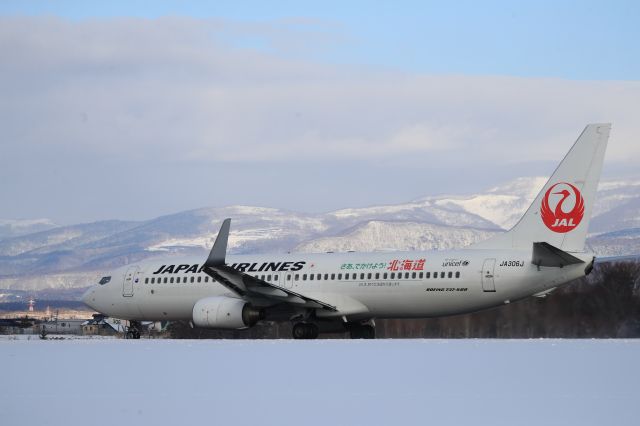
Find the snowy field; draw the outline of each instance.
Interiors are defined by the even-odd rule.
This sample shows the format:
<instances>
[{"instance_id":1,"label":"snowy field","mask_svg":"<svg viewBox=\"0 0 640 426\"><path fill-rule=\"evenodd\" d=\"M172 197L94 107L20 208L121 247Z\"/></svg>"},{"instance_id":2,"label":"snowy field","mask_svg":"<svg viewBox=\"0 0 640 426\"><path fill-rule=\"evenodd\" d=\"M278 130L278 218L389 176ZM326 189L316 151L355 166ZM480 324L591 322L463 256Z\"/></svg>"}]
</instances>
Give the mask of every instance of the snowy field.
<instances>
[{"instance_id":1,"label":"snowy field","mask_svg":"<svg viewBox=\"0 0 640 426\"><path fill-rule=\"evenodd\" d=\"M5 340L0 341L0 358L3 368L0 401L0 424L5 425L395 425L640 425L640 340L398 340L352 341L346 340L280 341L62 340L57 341Z\"/></svg>"}]
</instances>

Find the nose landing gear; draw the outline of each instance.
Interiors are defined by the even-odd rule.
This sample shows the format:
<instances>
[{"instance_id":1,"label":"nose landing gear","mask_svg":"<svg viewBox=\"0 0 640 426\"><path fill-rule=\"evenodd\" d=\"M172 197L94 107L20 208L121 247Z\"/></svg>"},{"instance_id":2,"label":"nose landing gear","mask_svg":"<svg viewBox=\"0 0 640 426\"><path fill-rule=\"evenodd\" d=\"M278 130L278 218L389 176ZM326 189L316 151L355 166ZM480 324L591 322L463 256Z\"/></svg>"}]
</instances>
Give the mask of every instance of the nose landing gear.
<instances>
[{"instance_id":1,"label":"nose landing gear","mask_svg":"<svg viewBox=\"0 0 640 426\"><path fill-rule=\"evenodd\" d=\"M125 337L125 339L140 339L141 333L140 334L141 329L141 325L139 321L130 321L129 325L126 330Z\"/></svg>"}]
</instances>

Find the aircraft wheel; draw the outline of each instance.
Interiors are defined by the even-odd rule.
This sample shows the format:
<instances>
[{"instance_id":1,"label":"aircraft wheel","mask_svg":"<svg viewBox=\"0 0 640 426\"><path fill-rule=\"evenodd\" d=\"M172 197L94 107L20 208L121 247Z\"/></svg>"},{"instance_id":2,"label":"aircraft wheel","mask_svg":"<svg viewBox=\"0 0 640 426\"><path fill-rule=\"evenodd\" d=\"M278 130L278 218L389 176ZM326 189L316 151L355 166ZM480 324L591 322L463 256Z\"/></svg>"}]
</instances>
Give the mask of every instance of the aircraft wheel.
<instances>
[{"instance_id":1,"label":"aircraft wheel","mask_svg":"<svg viewBox=\"0 0 640 426\"><path fill-rule=\"evenodd\" d=\"M355 325L350 328L350 339L375 339L375 329L373 326L366 324L368 325Z\"/></svg>"},{"instance_id":2,"label":"aircraft wheel","mask_svg":"<svg viewBox=\"0 0 640 426\"><path fill-rule=\"evenodd\" d=\"M316 339L319 333L318 328L315 324L311 323L296 323L293 328L292 333L294 339Z\"/></svg>"},{"instance_id":3,"label":"aircraft wheel","mask_svg":"<svg viewBox=\"0 0 640 426\"><path fill-rule=\"evenodd\" d=\"M140 324L136 321L132 321L126 332L125 337L127 339L140 339L141 335L139 330Z\"/></svg>"},{"instance_id":4,"label":"aircraft wheel","mask_svg":"<svg viewBox=\"0 0 640 426\"><path fill-rule=\"evenodd\" d=\"M366 339L375 339L375 329L373 326L369 325L365 325L364 327L363 325L363 338Z\"/></svg>"}]
</instances>

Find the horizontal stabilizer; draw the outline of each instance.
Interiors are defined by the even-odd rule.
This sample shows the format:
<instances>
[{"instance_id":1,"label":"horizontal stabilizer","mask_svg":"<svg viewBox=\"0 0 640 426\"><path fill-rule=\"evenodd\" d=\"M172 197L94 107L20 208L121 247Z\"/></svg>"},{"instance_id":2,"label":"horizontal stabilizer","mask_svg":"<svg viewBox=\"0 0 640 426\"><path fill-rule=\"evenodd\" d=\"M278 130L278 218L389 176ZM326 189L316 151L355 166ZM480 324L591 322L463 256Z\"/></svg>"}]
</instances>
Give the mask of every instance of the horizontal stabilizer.
<instances>
[{"instance_id":1,"label":"horizontal stabilizer","mask_svg":"<svg viewBox=\"0 0 640 426\"><path fill-rule=\"evenodd\" d=\"M554 267L562 267L574 264L584 263L584 261L545 242L533 242L533 250L532 263L537 266Z\"/></svg>"},{"instance_id":2,"label":"horizontal stabilizer","mask_svg":"<svg viewBox=\"0 0 640 426\"><path fill-rule=\"evenodd\" d=\"M595 257L595 264L605 263L628 262L640 262L640 254L634 254L630 255L615 256L601 257Z\"/></svg>"}]
</instances>

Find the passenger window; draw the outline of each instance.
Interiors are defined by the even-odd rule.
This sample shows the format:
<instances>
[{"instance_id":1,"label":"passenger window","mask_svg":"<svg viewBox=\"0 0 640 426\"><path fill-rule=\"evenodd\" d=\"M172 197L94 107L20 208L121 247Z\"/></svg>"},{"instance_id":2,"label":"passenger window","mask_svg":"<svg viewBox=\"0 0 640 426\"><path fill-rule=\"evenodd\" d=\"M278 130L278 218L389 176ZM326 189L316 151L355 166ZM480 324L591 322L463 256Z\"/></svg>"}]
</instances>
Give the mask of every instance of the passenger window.
<instances>
[{"instance_id":1,"label":"passenger window","mask_svg":"<svg viewBox=\"0 0 640 426\"><path fill-rule=\"evenodd\" d=\"M409 272L405 273L405 279L409 279L409 273L407 273Z\"/></svg>"},{"instance_id":2,"label":"passenger window","mask_svg":"<svg viewBox=\"0 0 640 426\"><path fill-rule=\"evenodd\" d=\"M448 278L452 278L453 274L450 270L448 273Z\"/></svg>"},{"instance_id":3,"label":"passenger window","mask_svg":"<svg viewBox=\"0 0 640 426\"><path fill-rule=\"evenodd\" d=\"M287 281L291 281L291 274L287 274L287 278L286 279Z\"/></svg>"},{"instance_id":4,"label":"passenger window","mask_svg":"<svg viewBox=\"0 0 640 426\"><path fill-rule=\"evenodd\" d=\"M434 272L433 277L435 279L439 278L438 277L438 273L436 272Z\"/></svg>"},{"instance_id":5,"label":"passenger window","mask_svg":"<svg viewBox=\"0 0 640 426\"><path fill-rule=\"evenodd\" d=\"M392 272L390 277L391 279L395 279L395 274L396 273Z\"/></svg>"},{"instance_id":6,"label":"passenger window","mask_svg":"<svg viewBox=\"0 0 640 426\"><path fill-rule=\"evenodd\" d=\"M412 278L415 279L416 277L416 272L413 272L412 274Z\"/></svg>"},{"instance_id":7,"label":"passenger window","mask_svg":"<svg viewBox=\"0 0 640 426\"><path fill-rule=\"evenodd\" d=\"M383 275L383 279L387 279L387 275L388 277L387 273L384 273Z\"/></svg>"},{"instance_id":8,"label":"passenger window","mask_svg":"<svg viewBox=\"0 0 640 426\"><path fill-rule=\"evenodd\" d=\"M302 280L305 281L306 281L307 277L307 274L303 274L302 276Z\"/></svg>"},{"instance_id":9,"label":"passenger window","mask_svg":"<svg viewBox=\"0 0 640 426\"><path fill-rule=\"evenodd\" d=\"M267 275L267 281L271 281L271 275Z\"/></svg>"},{"instance_id":10,"label":"passenger window","mask_svg":"<svg viewBox=\"0 0 640 426\"><path fill-rule=\"evenodd\" d=\"M299 274L295 274L295 281L298 281L299 279Z\"/></svg>"},{"instance_id":11,"label":"passenger window","mask_svg":"<svg viewBox=\"0 0 640 426\"><path fill-rule=\"evenodd\" d=\"M378 273L375 274L375 279L378 280L380 276L380 274Z\"/></svg>"},{"instance_id":12,"label":"passenger window","mask_svg":"<svg viewBox=\"0 0 640 426\"><path fill-rule=\"evenodd\" d=\"M208 275L207 277L206 275L204 281L206 283L208 283L209 279Z\"/></svg>"},{"instance_id":13,"label":"passenger window","mask_svg":"<svg viewBox=\"0 0 640 426\"><path fill-rule=\"evenodd\" d=\"M367 279L369 279L370 280L372 276L372 274L370 273L367 274Z\"/></svg>"},{"instance_id":14,"label":"passenger window","mask_svg":"<svg viewBox=\"0 0 640 426\"><path fill-rule=\"evenodd\" d=\"M459 278L460 277L460 273L458 270L455 275L456 278Z\"/></svg>"},{"instance_id":15,"label":"passenger window","mask_svg":"<svg viewBox=\"0 0 640 426\"><path fill-rule=\"evenodd\" d=\"M317 274L317 280L321 280L322 279L322 275L321 274ZM326 277L325 278L326 280Z\"/></svg>"},{"instance_id":16,"label":"passenger window","mask_svg":"<svg viewBox=\"0 0 640 426\"><path fill-rule=\"evenodd\" d=\"M200 283L201 283L201 278L203 277L199 276L197 278L197 282Z\"/></svg>"},{"instance_id":17,"label":"passenger window","mask_svg":"<svg viewBox=\"0 0 640 426\"><path fill-rule=\"evenodd\" d=\"M338 280L342 280L342 274L338 274Z\"/></svg>"},{"instance_id":18,"label":"passenger window","mask_svg":"<svg viewBox=\"0 0 640 426\"><path fill-rule=\"evenodd\" d=\"M273 278L274 281L278 281L278 276L276 275L274 275Z\"/></svg>"},{"instance_id":19,"label":"passenger window","mask_svg":"<svg viewBox=\"0 0 640 426\"><path fill-rule=\"evenodd\" d=\"M145 284L148 284L149 283L149 279L147 278L145 278Z\"/></svg>"},{"instance_id":20,"label":"passenger window","mask_svg":"<svg viewBox=\"0 0 640 426\"><path fill-rule=\"evenodd\" d=\"M441 272L440 274L440 278L445 278L445 272Z\"/></svg>"},{"instance_id":21,"label":"passenger window","mask_svg":"<svg viewBox=\"0 0 640 426\"><path fill-rule=\"evenodd\" d=\"M419 274L419 278L422 279L423 277L423 272L420 272Z\"/></svg>"},{"instance_id":22,"label":"passenger window","mask_svg":"<svg viewBox=\"0 0 640 426\"><path fill-rule=\"evenodd\" d=\"M314 280L314 274L310 274L309 277L310 280Z\"/></svg>"},{"instance_id":23,"label":"passenger window","mask_svg":"<svg viewBox=\"0 0 640 426\"><path fill-rule=\"evenodd\" d=\"M328 274L325 274L324 276L324 280L327 281L328 281Z\"/></svg>"},{"instance_id":24,"label":"passenger window","mask_svg":"<svg viewBox=\"0 0 640 426\"><path fill-rule=\"evenodd\" d=\"M189 278L185 276L183 280L183 283L187 283L188 279Z\"/></svg>"},{"instance_id":25,"label":"passenger window","mask_svg":"<svg viewBox=\"0 0 640 426\"><path fill-rule=\"evenodd\" d=\"M172 276L170 279L170 283L174 283L174 279Z\"/></svg>"},{"instance_id":26,"label":"passenger window","mask_svg":"<svg viewBox=\"0 0 640 426\"><path fill-rule=\"evenodd\" d=\"M193 283L194 283L194 276L191 276L190 278L190 282Z\"/></svg>"},{"instance_id":27,"label":"passenger window","mask_svg":"<svg viewBox=\"0 0 640 426\"><path fill-rule=\"evenodd\" d=\"M335 274L331 274L331 280L335 280Z\"/></svg>"},{"instance_id":28,"label":"passenger window","mask_svg":"<svg viewBox=\"0 0 640 426\"><path fill-rule=\"evenodd\" d=\"M259 278L263 281L265 281L265 275L261 275L261 278Z\"/></svg>"},{"instance_id":29,"label":"passenger window","mask_svg":"<svg viewBox=\"0 0 640 426\"><path fill-rule=\"evenodd\" d=\"M364 279L365 274L363 273L361 273L360 278L361 280Z\"/></svg>"},{"instance_id":30,"label":"passenger window","mask_svg":"<svg viewBox=\"0 0 640 426\"><path fill-rule=\"evenodd\" d=\"M426 278L429 279L430 277L430 272L426 272Z\"/></svg>"}]
</instances>

